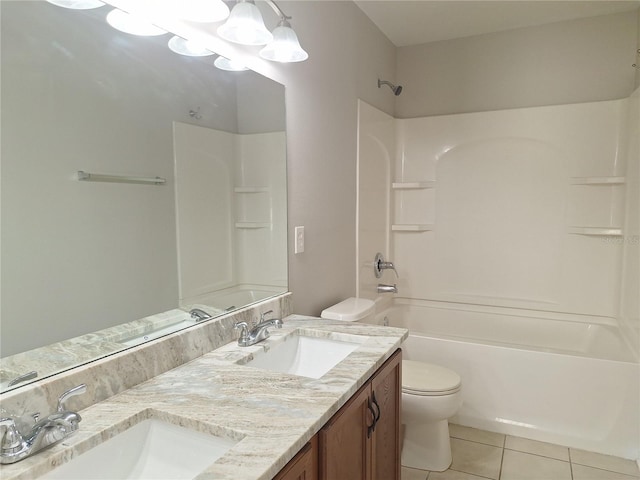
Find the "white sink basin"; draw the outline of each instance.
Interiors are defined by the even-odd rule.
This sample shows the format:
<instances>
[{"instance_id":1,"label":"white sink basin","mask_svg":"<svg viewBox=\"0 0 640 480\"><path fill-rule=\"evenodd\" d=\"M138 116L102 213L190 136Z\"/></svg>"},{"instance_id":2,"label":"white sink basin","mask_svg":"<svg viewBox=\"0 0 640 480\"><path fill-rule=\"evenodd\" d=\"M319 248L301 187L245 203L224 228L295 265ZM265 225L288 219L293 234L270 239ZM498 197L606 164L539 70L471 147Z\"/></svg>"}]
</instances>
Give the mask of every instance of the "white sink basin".
<instances>
[{"instance_id":1,"label":"white sink basin","mask_svg":"<svg viewBox=\"0 0 640 480\"><path fill-rule=\"evenodd\" d=\"M178 426L156 419L149 419L141 422L57 468L40 478L67 480L80 479L84 480L95 479L147 479L151 480L170 479L192 479L213 463L235 445L237 441L210 435Z\"/></svg>"},{"instance_id":2,"label":"white sink basin","mask_svg":"<svg viewBox=\"0 0 640 480\"><path fill-rule=\"evenodd\" d=\"M254 358L245 364L249 366L282 373L287 373L316 379L320 378L357 348L365 338L358 342L337 341L325 338L310 337L303 335L293 334L286 337L282 341L271 346L270 350L254 353Z\"/></svg>"}]
</instances>

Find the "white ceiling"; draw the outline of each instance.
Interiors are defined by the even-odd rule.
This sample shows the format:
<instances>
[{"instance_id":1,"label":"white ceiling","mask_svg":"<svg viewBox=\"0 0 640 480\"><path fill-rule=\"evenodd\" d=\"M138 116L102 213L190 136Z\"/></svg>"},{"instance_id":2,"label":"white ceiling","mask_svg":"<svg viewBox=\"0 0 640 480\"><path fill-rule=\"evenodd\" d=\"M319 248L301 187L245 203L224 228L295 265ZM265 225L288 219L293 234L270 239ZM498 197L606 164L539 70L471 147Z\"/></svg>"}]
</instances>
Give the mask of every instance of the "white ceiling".
<instances>
[{"instance_id":1,"label":"white ceiling","mask_svg":"<svg viewBox=\"0 0 640 480\"><path fill-rule=\"evenodd\" d=\"M617 1L613 0L588 1L578 0L561 1L543 0L512 0L508 1L460 0L355 0L355 2L389 39L398 47L476 35L587 17L616 13L640 8L640 0Z\"/></svg>"}]
</instances>

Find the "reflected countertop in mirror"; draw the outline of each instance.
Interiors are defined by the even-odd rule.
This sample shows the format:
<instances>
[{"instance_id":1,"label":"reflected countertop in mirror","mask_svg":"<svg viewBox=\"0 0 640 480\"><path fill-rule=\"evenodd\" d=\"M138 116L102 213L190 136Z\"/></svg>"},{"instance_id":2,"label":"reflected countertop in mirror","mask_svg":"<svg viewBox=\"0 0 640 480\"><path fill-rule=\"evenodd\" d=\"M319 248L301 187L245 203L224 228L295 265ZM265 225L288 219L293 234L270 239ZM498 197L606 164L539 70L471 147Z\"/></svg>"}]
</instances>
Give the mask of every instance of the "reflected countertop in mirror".
<instances>
[{"instance_id":1,"label":"reflected countertop in mirror","mask_svg":"<svg viewBox=\"0 0 640 480\"><path fill-rule=\"evenodd\" d=\"M151 331L167 332L189 326L189 309L199 305L214 317L287 291L286 198L286 148L284 87L251 71L227 72L214 68L215 56L183 57L166 47L171 35L141 38L113 30L104 20L111 6L90 10L68 10L43 1L1 2L1 234L1 387L10 380L31 370L29 360L45 358L50 368L38 371L38 379L128 347L125 337L135 344ZM122 176L166 179L164 185L79 181L78 171Z\"/></svg>"}]
</instances>

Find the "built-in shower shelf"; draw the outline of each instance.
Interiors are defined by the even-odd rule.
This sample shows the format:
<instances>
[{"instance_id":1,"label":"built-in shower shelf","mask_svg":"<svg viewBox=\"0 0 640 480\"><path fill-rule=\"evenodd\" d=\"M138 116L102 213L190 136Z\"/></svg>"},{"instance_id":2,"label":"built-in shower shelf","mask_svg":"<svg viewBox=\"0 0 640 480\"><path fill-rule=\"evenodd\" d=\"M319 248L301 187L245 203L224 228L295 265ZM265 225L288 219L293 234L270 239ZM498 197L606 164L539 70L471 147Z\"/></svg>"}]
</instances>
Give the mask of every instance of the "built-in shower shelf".
<instances>
[{"instance_id":1,"label":"built-in shower shelf","mask_svg":"<svg viewBox=\"0 0 640 480\"><path fill-rule=\"evenodd\" d=\"M260 193L269 191L268 187L264 186L237 186L235 187L234 188L234 192L237 193Z\"/></svg>"},{"instance_id":2,"label":"built-in shower shelf","mask_svg":"<svg viewBox=\"0 0 640 480\"><path fill-rule=\"evenodd\" d=\"M265 222L238 222L234 224L237 229L256 229L269 228L271 227L271 223Z\"/></svg>"},{"instance_id":3,"label":"built-in shower shelf","mask_svg":"<svg viewBox=\"0 0 640 480\"><path fill-rule=\"evenodd\" d=\"M397 232L420 232L431 231L436 227L432 224L393 224L391 230Z\"/></svg>"},{"instance_id":4,"label":"built-in shower shelf","mask_svg":"<svg viewBox=\"0 0 640 480\"><path fill-rule=\"evenodd\" d=\"M604 176L602 177L570 177L570 185L591 185L595 186L602 185L624 185L626 180L625 177Z\"/></svg>"},{"instance_id":5,"label":"built-in shower shelf","mask_svg":"<svg viewBox=\"0 0 640 480\"><path fill-rule=\"evenodd\" d=\"M425 189L434 188L436 183L435 181L424 181L420 182L396 182L392 183L392 189L398 190L411 189Z\"/></svg>"},{"instance_id":6,"label":"built-in shower shelf","mask_svg":"<svg viewBox=\"0 0 640 480\"><path fill-rule=\"evenodd\" d=\"M623 236L622 228L598 227L569 227L568 232L570 234L592 236Z\"/></svg>"}]
</instances>

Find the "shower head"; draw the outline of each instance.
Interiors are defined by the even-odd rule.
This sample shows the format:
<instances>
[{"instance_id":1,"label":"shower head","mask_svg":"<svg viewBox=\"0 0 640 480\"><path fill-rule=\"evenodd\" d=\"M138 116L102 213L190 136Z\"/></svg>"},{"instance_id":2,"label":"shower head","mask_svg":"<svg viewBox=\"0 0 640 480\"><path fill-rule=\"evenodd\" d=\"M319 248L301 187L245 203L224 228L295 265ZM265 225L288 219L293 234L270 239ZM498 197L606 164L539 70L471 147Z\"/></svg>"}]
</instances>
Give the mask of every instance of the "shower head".
<instances>
[{"instance_id":1,"label":"shower head","mask_svg":"<svg viewBox=\"0 0 640 480\"><path fill-rule=\"evenodd\" d=\"M395 96L399 96L401 94L402 90L403 87L399 85L397 86L387 81L382 80L378 79L378 88L381 88L382 85L386 85L390 87L393 92Z\"/></svg>"}]
</instances>

